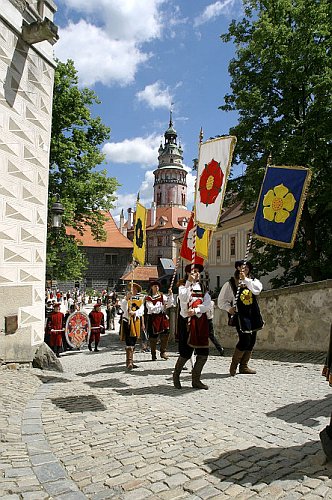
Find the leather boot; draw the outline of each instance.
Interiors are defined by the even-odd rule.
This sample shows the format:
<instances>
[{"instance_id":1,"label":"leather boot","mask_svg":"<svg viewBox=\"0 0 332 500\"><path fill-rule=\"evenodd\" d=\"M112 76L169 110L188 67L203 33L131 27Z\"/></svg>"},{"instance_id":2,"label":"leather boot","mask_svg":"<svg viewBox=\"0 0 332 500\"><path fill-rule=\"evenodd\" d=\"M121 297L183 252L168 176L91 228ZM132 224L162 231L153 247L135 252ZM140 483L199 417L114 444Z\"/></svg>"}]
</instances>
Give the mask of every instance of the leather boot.
<instances>
[{"instance_id":1,"label":"leather boot","mask_svg":"<svg viewBox=\"0 0 332 500\"><path fill-rule=\"evenodd\" d=\"M126 347L126 366L128 370L132 370L133 368L133 364L132 348L130 347Z\"/></svg>"},{"instance_id":2,"label":"leather boot","mask_svg":"<svg viewBox=\"0 0 332 500\"><path fill-rule=\"evenodd\" d=\"M99 342L95 342L95 344L94 351L97 352L99 351L98 346Z\"/></svg>"},{"instance_id":3,"label":"leather boot","mask_svg":"<svg viewBox=\"0 0 332 500\"><path fill-rule=\"evenodd\" d=\"M160 357L165 360L169 359L168 358L168 356L166 352L168 343L169 335L170 334L163 334L161 335L160 336Z\"/></svg>"},{"instance_id":4,"label":"leather boot","mask_svg":"<svg viewBox=\"0 0 332 500\"><path fill-rule=\"evenodd\" d=\"M132 368L138 368L138 366L134 364L133 360L134 360L135 345L134 347L133 345L132 350L131 360L132 362Z\"/></svg>"},{"instance_id":5,"label":"leather boot","mask_svg":"<svg viewBox=\"0 0 332 500\"><path fill-rule=\"evenodd\" d=\"M180 389L181 389L180 376L182 370L184 366L187 361L187 358L182 358L184 357L179 356L176 363L173 374L173 384L175 388Z\"/></svg>"},{"instance_id":6,"label":"leather boot","mask_svg":"<svg viewBox=\"0 0 332 500\"><path fill-rule=\"evenodd\" d=\"M229 371L231 375L231 376L235 376L238 364L239 364L243 356L245 351L240 351L240 350L236 348L233 355L232 360Z\"/></svg>"},{"instance_id":7,"label":"leather boot","mask_svg":"<svg viewBox=\"0 0 332 500\"><path fill-rule=\"evenodd\" d=\"M152 361L158 360L157 359L156 354L157 338L151 338L150 336L149 343L150 341L151 355Z\"/></svg>"},{"instance_id":8,"label":"leather boot","mask_svg":"<svg viewBox=\"0 0 332 500\"><path fill-rule=\"evenodd\" d=\"M330 426L328 426L322 430L319 434L322 447L328 461L332 461L332 440L329 434L329 432ZM330 433L331 435L331 430Z\"/></svg>"},{"instance_id":9,"label":"leather boot","mask_svg":"<svg viewBox=\"0 0 332 500\"><path fill-rule=\"evenodd\" d=\"M256 374L256 371L248 367L248 363L251 357L252 351L244 351L244 353L240 362L239 373L242 374Z\"/></svg>"},{"instance_id":10,"label":"leather boot","mask_svg":"<svg viewBox=\"0 0 332 500\"><path fill-rule=\"evenodd\" d=\"M201 373L204 366L206 362L208 357L207 356L197 355L196 357L196 361L192 371L192 387L194 388L207 390L208 386L202 383L200 380Z\"/></svg>"}]
</instances>

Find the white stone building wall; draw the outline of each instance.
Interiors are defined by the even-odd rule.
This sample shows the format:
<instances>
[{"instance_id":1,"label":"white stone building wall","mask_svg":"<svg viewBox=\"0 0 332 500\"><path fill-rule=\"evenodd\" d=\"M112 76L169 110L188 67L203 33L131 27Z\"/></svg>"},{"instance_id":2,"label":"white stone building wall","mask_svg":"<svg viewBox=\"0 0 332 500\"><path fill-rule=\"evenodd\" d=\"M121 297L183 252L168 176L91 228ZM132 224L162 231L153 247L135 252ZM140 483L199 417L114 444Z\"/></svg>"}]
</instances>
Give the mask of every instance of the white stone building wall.
<instances>
[{"instance_id":1,"label":"white stone building wall","mask_svg":"<svg viewBox=\"0 0 332 500\"><path fill-rule=\"evenodd\" d=\"M33 20L33 10L23 9L24 2L12 2L8 0L2 0L0 18L0 275L0 359L7 361L29 361L34 347L43 341L44 335L45 257L46 250L49 155L51 127L52 97L54 70L53 51L50 42L40 42L35 45L29 45L22 40L21 34L23 18ZM15 333L9 334L5 331L5 317L18 316L18 328ZM47 2L48 16L54 6L53 2Z\"/></svg>"}]
</instances>

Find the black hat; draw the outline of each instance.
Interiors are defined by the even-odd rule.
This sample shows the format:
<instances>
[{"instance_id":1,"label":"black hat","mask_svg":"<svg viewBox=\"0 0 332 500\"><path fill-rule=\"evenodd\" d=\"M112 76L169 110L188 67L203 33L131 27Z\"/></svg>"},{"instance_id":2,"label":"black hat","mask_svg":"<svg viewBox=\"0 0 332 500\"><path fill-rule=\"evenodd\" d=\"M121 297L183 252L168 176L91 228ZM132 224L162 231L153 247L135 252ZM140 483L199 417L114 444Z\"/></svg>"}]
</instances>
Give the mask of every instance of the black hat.
<instances>
[{"instance_id":1,"label":"black hat","mask_svg":"<svg viewBox=\"0 0 332 500\"><path fill-rule=\"evenodd\" d=\"M249 272L252 272L253 268L253 266L251 262L250 261L238 260L239 261L235 261L235 269L244 265L248 266Z\"/></svg>"},{"instance_id":2,"label":"black hat","mask_svg":"<svg viewBox=\"0 0 332 500\"><path fill-rule=\"evenodd\" d=\"M203 271L204 267L202 264L195 263L194 266L194 268L198 269L200 273ZM191 271L192 264L188 264L185 268L185 272L190 275Z\"/></svg>"},{"instance_id":3,"label":"black hat","mask_svg":"<svg viewBox=\"0 0 332 500\"><path fill-rule=\"evenodd\" d=\"M153 285L154 287L154 285L160 287L160 285L159 281L155 280L153 282L152 280L149 284L149 286L151 289Z\"/></svg>"}]
</instances>

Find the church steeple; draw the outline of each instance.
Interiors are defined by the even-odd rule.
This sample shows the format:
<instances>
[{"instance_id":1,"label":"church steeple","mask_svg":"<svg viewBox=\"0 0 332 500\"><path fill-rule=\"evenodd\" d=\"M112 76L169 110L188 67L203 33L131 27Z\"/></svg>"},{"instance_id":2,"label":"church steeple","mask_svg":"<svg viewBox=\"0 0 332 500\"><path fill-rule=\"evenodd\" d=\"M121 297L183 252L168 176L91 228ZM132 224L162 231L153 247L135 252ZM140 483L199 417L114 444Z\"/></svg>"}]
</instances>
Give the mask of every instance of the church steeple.
<instances>
[{"instance_id":1,"label":"church steeple","mask_svg":"<svg viewBox=\"0 0 332 500\"><path fill-rule=\"evenodd\" d=\"M164 145L161 144L158 151L158 167L154 172L155 179L154 188L154 200L157 206L178 206L186 209L187 191L186 177L187 173L182 164L183 158L182 154L183 152L181 145L177 145L177 133L173 125L172 109L170 112L169 128L164 132Z\"/></svg>"}]
</instances>

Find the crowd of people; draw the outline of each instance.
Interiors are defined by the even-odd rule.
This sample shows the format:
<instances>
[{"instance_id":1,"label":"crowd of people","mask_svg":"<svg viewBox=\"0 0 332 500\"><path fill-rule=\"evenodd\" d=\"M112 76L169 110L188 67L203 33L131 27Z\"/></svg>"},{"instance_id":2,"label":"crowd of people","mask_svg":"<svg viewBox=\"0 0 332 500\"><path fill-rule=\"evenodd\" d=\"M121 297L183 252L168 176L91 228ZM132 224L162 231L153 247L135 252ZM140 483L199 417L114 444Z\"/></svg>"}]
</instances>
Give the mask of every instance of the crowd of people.
<instances>
[{"instance_id":1,"label":"crowd of people","mask_svg":"<svg viewBox=\"0 0 332 500\"><path fill-rule=\"evenodd\" d=\"M68 342L65 333L66 324L69 316L76 312L81 311L86 304L86 295L76 288L65 293L59 290L53 291L47 288L45 296L45 341L53 351L57 357L60 357L60 353L70 350L73 348ZM120 309L118 296L116 292L103 290L100 296L96 299L96 303L89 315L91 330L88 346L89 350L92 351L92 343L94 343L94 351L98 351L98 346L101 334L105 331L105 325L104 314L101 310L102 305L105 305L106 317L106 330L115 330L115 318ZM90 295L87 302L91 302L91 297Z\"/></svg>"},{"instance_id":2,"label":"crowd of people","mask_svg":"<svg viewBox=\"0 0 332 500\"><path fill-rule=\"evenodd\" d=\"M214 303L205 282L201 278L203 265L196 263L185 267L186 276L178 282L178 296L176 302L171 289L164 295L160 290L159 281L150 282L149 294L144 296L141 287L138 283L131 283L126 296L120 300L115 292L103 293L97 301L89 315L91 328L88 347L91 352L94 342L94 351L98 351L100 336L106 330L115 330L115 321L117 314L120 319L120 339L125 342L126 360L126 369L131 370L138 367L134 364L134 353L136 345L140 340L142 352L151 352L151 361L157 361L157 344L160 348L160 359L168 360L167 350L170 324L167 312L170 307L177 306L177 321L175 337L178 343L179 354L173 372L173 384L176 389L182 389L180 378L182 370L187 369L185 365L190 360L192 368L192 388L208 390L208 386L201 381L201 375L209 355L209 341L213 342L221 356L224 350L214 335L213 321ZM264 325L257 299L262 290L262 283L253 276L253 265L248 261L236 261L234 275L223 286L218 295L217 306L228 313L228 325L236 328L238 338L229 369L230 376L235 376L237 372L241 374L256 374L255 370L248 366L256 341L257 333ZM54 297L49 289L46 294L46 317L45 340L59 358L61 350L70 349L63 332L68 317L72 312L79 311L85 303L85 297L77 290L64 294L57 290ZM332 413L330 423L319 433L323 450L328 460L332 460ZM332 387L332 326L331 328L330 343L325 365L322 373ZM103 303L106 310L106 328L104 314L101 309ZM67 308L65 314L60 311L61 305Z\"/></svg>"},{"instance_id":3,"label":"crowd of people","mask_svg":"<svg viewBox=\"0 0 332 500\"><path fill-rule=\"evenodd\" d=\"M120 339L125 343L126 367L129 371L136 367L134 360L135 346L140 342L142 352L150 352L152 361L157 361L157 348L158 344L160 360L168 360L167 350L170 332L169 308L177 307L176 336L179 354L173 373L174 388L181 389L180 375L187 362L191 362L192 388L208 390L208 386L201 381L202 371L208 359L210 342L214 343L221 356L224 350L214 335L213 316L215 306L206 283L202 278L203 265L196 263L185 267L186 276L177 283L178 293L176 301L171 288L165 294L161 292L159 281L153 281L150 285L148 294L143 296L141 287L137 282L129 283L126 295L120 299L114 291L109 292L105 290L97 300L89 314L91 332L89 338L88 349L97 353L101 335L106 330L115 330L115 318L119 314L120 330ZM261 282L253 276L253 270L250 262L236 261L234 275L224 285L220 291L217 302L218 307L229 314L229 324L237 329L238 339L229 370L231 376L235 376L238 368L240 374L256 374L255 370L248 366L256 340L257 333L264 325L258 305L257 298L263 288ZM85 294L81 294L78 288L65 294L57 290L54 299L47 290L45 339L56 355L60 357L60 352L69 348L64 332L67 319L72 312L79 311L85 303ZM104 305L106 315L102 310Z\"/></svg>"}]
</instances>

